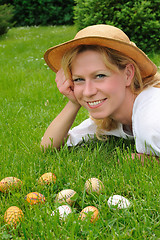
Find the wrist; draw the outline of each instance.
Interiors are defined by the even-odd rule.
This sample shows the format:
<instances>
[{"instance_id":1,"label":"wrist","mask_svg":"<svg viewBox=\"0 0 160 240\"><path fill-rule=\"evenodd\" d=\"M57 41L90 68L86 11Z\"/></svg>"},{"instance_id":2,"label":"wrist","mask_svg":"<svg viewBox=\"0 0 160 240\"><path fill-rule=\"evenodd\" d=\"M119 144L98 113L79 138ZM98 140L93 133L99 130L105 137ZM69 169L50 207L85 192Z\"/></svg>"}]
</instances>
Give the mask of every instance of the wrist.
<instances>
[{"instance_id":1,"label":"wrist","mask_svg":"<svg viewBox=\"0 0 160 240\"><path fill-rule=\"evenodd\" d=\"M81 106L78 102L74 102L70 100L68 103L70 106L71 107L78 111L81 107Z\"/></svg>"}]
</instances>

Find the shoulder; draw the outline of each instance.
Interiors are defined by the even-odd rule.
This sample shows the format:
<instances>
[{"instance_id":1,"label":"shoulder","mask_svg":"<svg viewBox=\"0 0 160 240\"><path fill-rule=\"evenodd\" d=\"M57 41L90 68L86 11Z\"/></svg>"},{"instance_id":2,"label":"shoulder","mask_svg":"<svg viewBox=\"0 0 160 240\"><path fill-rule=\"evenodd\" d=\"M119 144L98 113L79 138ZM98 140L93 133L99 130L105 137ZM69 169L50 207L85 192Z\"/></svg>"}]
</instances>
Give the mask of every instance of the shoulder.
<instances>
[{"instance_id":1,"label":"shoulder","mask_svg":"<svg viewBox=\"0 0 160 240\"><path fill-rule=\"evenodd\" d=\"M152 117L151 114L152 113L156 114L160 112L160 88L151 87L141 92L137 97L134 104L133 109L133 118L136 117L142 117L143 115Z\"/></svg>"},{"instance_id":2,"label":"shoulder","mask_svg":"<svg viewBox=\"0 0 160 240\"><path fill-rule=\"evenodd\" d=\"M156 88L152 87L145 90L137 97L133 108L132 123L133 133L135 138L137 151L141 153L146 153L150 154L151 151L153 154L160 155L160 88Z\"/></svg>"},{"instance_id":3,"label":"shoulder","mask_svg":"<svg viewBox=\"0 0 160 240\"><path fill-rule=\"evenodd\" d=\"M135 101L135 105L139 104L142 100L147 100L145 101L150 102L156 100L158 97L160 100L160 88L154 87L148 87L148 88L142 91L137 97Z\"/></svg>"},{"instance_id":4,"label":"shoulder","mask_svg":"<svg viewBox=\"0 0 160 240\"><path fill-rule=\"evenodd\" d=\"M149 130L154 130L152 129L158 130L156 129L160 127L160 88L150 87L139 94L136 99L133 108L132 120L133 124L133 130L136 131L136 135L138 134L143 135L141 134L145 135L151 131Z\"/></svg>"}]
</instances>

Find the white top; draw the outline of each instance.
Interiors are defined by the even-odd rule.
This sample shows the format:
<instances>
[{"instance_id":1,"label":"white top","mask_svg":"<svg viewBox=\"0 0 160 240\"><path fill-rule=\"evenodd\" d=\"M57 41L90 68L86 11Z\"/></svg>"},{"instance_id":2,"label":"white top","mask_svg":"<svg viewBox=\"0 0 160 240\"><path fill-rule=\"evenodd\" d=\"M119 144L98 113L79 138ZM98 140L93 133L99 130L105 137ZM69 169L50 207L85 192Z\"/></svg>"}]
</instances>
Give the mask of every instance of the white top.
<instances>
[{"instance_id":1,"label":"white top","mask_svg":"<svg viewBox=\"0 0 160 240\"><path fill-rule=\"evenodd\" d=\"M130 139L134 138L136 146L137 153L143 153L150 154L151 152L155 155L160 156L160 88L149 87L138 95L134 103L133 109L132 120L132 125L133 137L130 133L123 130L123 125L119 123L118 128L114 130L108 131L103 131L103 134L107 135L111 135L124 138L130 138ZM83 141L87 141L90 138L94 138L96 130L96 126L94 122L89 118L88 118L79 125L75 127L69 131L69 136L67 142L67 146L73 146Z\"/></svg>"}]
</instances>

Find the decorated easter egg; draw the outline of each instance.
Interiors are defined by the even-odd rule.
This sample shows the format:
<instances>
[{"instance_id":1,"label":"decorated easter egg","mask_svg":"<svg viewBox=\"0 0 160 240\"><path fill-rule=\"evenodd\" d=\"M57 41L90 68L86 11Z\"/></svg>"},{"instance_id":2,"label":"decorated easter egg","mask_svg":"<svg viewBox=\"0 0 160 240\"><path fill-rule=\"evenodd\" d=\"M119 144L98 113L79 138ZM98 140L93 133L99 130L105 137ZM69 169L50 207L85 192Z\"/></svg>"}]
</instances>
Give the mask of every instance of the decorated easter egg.
<instances>
[{"instance_id":1,"label":"decorated easter egg","mask_svg":"<svg viewBox=\"0 0 160 240\"><path fill-rule=\"evenodd\" d=\"M16 229L17 224L22 221L23 217L24 217L24 215L21 209L15 206L10 206L12 207L9 207L6 211L4 215L4 221L9 225L11 225L15 227Z\"/></svg>"},{"instance_id":2,"label":"decorated easter egg","mask_svg":"<svg viewBox=\"0 0 160 240\"><path fill-rule=\"evenodd\" d=\"M108 206L114 209L124 209L129 207L130 205L130 201L126 198L120 195L114 195L110 197L109 196L108 202Z\"/></svg>"},{"instance_id":3,"label":"decorated easter egg","mask_svg":"<svg viewBox=\"0 0 160 240\"><path fill-rule=\"evenodd\" d=\"M22 183L23 182L19 179L15 177L7 177L3 179L0 181L0 191L3 192L8 192L9 190L18 189L21 187Z\"/></svg>"},{"instance_id":4,"label":"decorated easter egg","mask_svg":"<svg viewBox=\"0 0 160 240\"><path fill-rule=\"evenodd\" d=\"M47 184L47 185L51 183L56 183L56 175L50 172L44 174L39 178L38 182L40 185L44 185Z\"/></svg>"},{"instance_id":5,"label":"decorated easter egg","mask_svg":"<svg viewBox=\"0 0 160 240\"><path fill-rule=\"evenodd\" d=\"M89 217L89 213L91 217L90 219L90 222L93 223L97 221L99 217L99 212L97 208L93 206L88 206L84 208L80 213L79 219L84 220L85 220L88 215Z\"/></svg>"},{"instance_id":6,"label":"decorated easter egg","mask_svg":"<svg viewBox=\"0 0 160 240\"><path fill-rule=\"evenodd\" d=\"M59 213L59 217L62 221L62 219L65 220L68 215L72 212L71 207L68 205L61 205L63 206L59 206L56 210L52 212L51 216L54 216L58 210Z\"/></svg>"},{"instance_id":7,"label":"decorated easter egg","mask_svg":"<svg viewBox=\"0 0 160 240\"><path fill-rule=\"evenodd\" d=\"M25 196L25 200L32 205L39 204L41 204L45 202L45 196L40 193L36 192L32 192L30 193Z\"/></svg>"},{"instance_id":8,"label":"decorated easter egg","mask_svg":"<svg viewBox=\"0 0 160 240\"><path fill-rule=\"evenodd\" d=\"M85 189L88 194L92 193L93 192L97 193L98 194L102 193L104 189L104 185L103 185L102 181L101 181L97 178L91 178L87 180L85 184Z\"/></svg>"},{"instance_id":9,"label":"decorated easter egg","mask_svg":"<svg viewBox=\"0 0 160 240\"><path fill-rule=\"evenodd\" d=\"M60 203L65 203L65 202L71 206L72 206L72 205L74 201L72 198L76 193L74 190L70 189L66 189L61 191L57 194L55 201L58 201Z\"/></svg>"}]
</instances>

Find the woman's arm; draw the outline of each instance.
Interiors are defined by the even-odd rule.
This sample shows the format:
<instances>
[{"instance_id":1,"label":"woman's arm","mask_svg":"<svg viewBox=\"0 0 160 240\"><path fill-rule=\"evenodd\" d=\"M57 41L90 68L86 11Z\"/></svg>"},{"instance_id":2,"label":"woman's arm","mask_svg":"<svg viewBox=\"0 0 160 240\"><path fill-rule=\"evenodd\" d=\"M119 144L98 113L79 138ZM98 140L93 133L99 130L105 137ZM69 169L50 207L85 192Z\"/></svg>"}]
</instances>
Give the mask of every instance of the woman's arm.
<instances>
[{"instance_id":1,"label":"woman's arm","mask_svg":"<svg viewBox=\"0 0 160 240\"><path fill-rule=\"evenodd\" d=\"M44 151L47 147L51 146L57 148L58 148L63 144L65 139L67 138L68 132L71 127L80 108L81 107L74 95L74 87L73 83L70 79L66 79L66 78L62 69L61 69L57 72L55 81L60 92L64 95L69 99L69 101L65 107L51 123L47 129L45 133L41 142L41 147L44 147Z\"/></svg>"},{"instance_id":2,"label":"woman's arm","mask_svg":"<svg viewBox=\"0 0 160 240\"><path fill-rule=\"evenodd\" d=\"M41 147L44 147L44 150L50 146L57 148L58 148L63 144L65 139L67 138L68 132L71 127L80 108L80 105L74 103L70 101L69 101L64 108L59 114L51 123L47 129L45 133L41 142Z\"/></svg>"}]
</instances>

